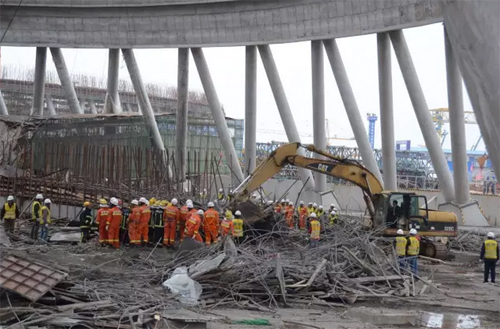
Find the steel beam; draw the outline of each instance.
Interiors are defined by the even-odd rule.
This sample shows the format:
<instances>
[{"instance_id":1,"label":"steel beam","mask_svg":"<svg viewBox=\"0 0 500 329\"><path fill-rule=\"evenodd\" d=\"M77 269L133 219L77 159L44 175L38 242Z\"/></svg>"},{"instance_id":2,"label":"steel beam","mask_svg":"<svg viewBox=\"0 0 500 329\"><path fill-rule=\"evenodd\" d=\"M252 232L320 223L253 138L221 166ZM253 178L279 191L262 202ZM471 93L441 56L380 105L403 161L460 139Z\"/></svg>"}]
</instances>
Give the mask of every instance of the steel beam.
<instances>
[{"instance_id":1,"label":"steel beam","mask_svg":"<svg viewBox=\"0 0 500 329\"><path fill-rule=\"evenodd\" d=\"M233 141L226 123L225 116L219 101L209 70L202 48L190 48L207 98L217 129L218 134L225 152L226 154L226 159L232 170L233 174L233 185L236 185L242 182L244 178L243 174L233 142ZM234 181L235 177L239 182Z\"/></svg>"},{"instance_id":2,"label":"steel beam","mask_svg":"<svg viewBox=\"0 0 500 329\"><path fill-rule=\"evenodd\" d=\"M178 48L178 69L177 92L177 105L176 128L176 154L175 158L176 162L177 177L181 183L185 180L186 172L187 145L188 131L188 99L189 77L189 48Z\"/></svg>"},{"instance_id":3,"label":"steel beam","mask_svg":"<svg viewBox=\"0 0 500 329\"><path fill-rule=\"evenodd\" d=\"M33 106L32 105L31 115L39 116L43 116L44 102L45 77L46 71L47 47L36 47L36 55L35 70L34 83Z\"/></svg>"},{"instance_id":4,"label":"steel beam","mask_svg":"<svg viewBox=\"0 0 500 329\"><path fill-rule=\"evenodd\" d=\"M428 108L423 91L420 84L403 32L400 30L390 32L390 37L411 101L422 133L432 161L433 166L440 183L439 186L447 203L455 200L455 190L453 180L449 170L447 161L443 151Z\"/></svg>"},{"instance_id":5,"label":"steel beam","mask_svg":"<svg viewBox=\"0 0 500 329\"><path fill-rule=\"evenodd\" d=\"M363 160L363 164L379 179L383 187L383 182L381 174L373 153L364 124L364 120L362 118L344 66L339 49L335 40L332 39L323 41L327 55L341 95L355 138Z\"/></svg>"},{"instance_id":6,"label":"steel beam","mask_svg":"<svg viewBox=\"0 0 500 329\"><path fill-rule=\"evenodd\" d=\"M393 191L398 191L397 181L395 141L394 122L393 105L392 82L392 71L391 56L390 41L388 33L379 33L377 36L378 62L379 94L380 110L381 126L383 170L384 184L385 189Z\"/></svg>"},{"instance_id":7,"label":"steel beam","mask_svg":"<svg viewBox=\"0 0 500 329\"><path fill-rule=\"evenodd\" d=\"M257 119L257 104L256 106L257 98L257 50L256 46L246 46L245 87L245 154L244 171L246 175L252 173L256 165L256 141Z\"/></svg>"},{"instance_id":8,"label":"steel beam","mask_svg":"<svg viewBox=\"0 0 500 329\"><path fill-rule=\"evenodd\" d=\"M113 113L118 114L122 112L119 95L118 89L119 81L119 68L120 54L119 49L109 49L108 62L108 70L107 91L103 113Z\"/></svg>"},{"instance_id":9,"label":"steel beam","mask_svg":"<svg viewBox=\"0 0 500 329\"><path fill-rule=\"evenodd\" d=\"M70 76L62 53L60 48L50 48L53 60L62 86L64 90L67 101L70 111L74 114L84 114L80 106L76 92Z\"/></svg>"}]
</instances>

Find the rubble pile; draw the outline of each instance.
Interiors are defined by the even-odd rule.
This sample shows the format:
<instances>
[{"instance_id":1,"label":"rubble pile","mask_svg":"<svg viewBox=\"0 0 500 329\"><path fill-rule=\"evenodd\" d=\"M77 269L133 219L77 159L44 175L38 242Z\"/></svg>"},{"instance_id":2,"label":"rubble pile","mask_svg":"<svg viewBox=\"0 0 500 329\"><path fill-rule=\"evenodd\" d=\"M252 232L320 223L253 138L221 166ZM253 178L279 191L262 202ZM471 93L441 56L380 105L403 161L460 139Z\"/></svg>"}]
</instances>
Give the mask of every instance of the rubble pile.
<instances>
[{"instance_id":1,"label":"rubble pile","mask_svg":"<svg viewBox=\"0 0 500 329\"><path fill-rule=\"evenodd\" d=\"M450 245L452 249L463 251L478 253L481 249L482 244L485 238L485 233L474 231L468 231L458 230L458 236L455 238L450 240Z\"/></svg>"}]
</instances>

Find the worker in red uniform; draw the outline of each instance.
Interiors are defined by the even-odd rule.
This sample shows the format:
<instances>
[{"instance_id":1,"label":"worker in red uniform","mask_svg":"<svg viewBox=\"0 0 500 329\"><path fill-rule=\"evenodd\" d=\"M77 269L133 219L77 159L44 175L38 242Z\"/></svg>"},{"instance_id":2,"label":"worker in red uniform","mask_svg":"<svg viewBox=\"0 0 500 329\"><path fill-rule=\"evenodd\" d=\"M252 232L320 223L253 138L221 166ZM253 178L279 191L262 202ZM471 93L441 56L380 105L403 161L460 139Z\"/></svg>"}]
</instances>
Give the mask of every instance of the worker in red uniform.
<instances>
[{"instance_id":1,"label":"worker in red uniform","mask_svg":"<svg viewBox=\"0 0 500 329\"><path fill-rule=\"evenodd\" d=\"M298 228L301 230L305 230L306 228L306 222L308 214L308 211L306 206L305 206L303 201L301 201L298 210L298 215L299 219L298 224Z\"/></svg>"},{"instance_id":2,"label":"worker in red uniform","mask_svg":"<svg viewBox=\"0 0 500 329\"><path fill-rule=\"evenodd\" d=\"M130 244L133 248L134 247L138 246L141 242L139 236L139 222L141 215L141 207L140 209L138 200L135 199L131 201L131 211L128 220L128 231Z\"/></svg>"},{"instance_id":3,"label":"worker in red uniform","mask_svg":"<svg viewBox=\"0 0 500 329\"><path fill-rule=\"evenodd\" d=\"M289 201L289 202L285 209L285 217L289 228L294 228L294 206L292 201Z\"/></svg>"},{"instance_id":4,"label":"worker in red uniform","mask_svg":"<svg viewBox=\"0 0 500 329\"><path fill-rule=\"evenodd\" d=\"M180 221L179 221L177 226L177 230L179 233L179 239L181 243L184 237L185 225L188 218L188 214L189 210L187 205L190 203L192 203L191 200L188 199L184 205L184 206L181 207L180 212Z\"/></svg>"},{"instance_id":5,"label":"worker in red uniform","mask_svg":"<svg viewBox=\"0 0 500 329\"><path fill-rule=\"evenodd\" d=\"M274 209L276 214L281 214L283 209L281 208L283 208L282 203L283 203L286 201L283 199L282 198L281 203L277 203Z\"/></svg>"},{"instance_id":6,"label":"worker in red uniform","mask_svg":"<svg viewBox=\"0 0 500 329\"><path fill-rule=\"evenodd\" d=\"M203 241L199 233L199 231L204 214L203 209L202 211L201 209L196 212L192 214L186 223L185 233L185 237L189 237L192 238L197 241L202 242L204 242Z\"/></svg>"},{"instance_id":7,"label":"worker in red uniform","mask_svg":"<svg viewBox=\"0 0 500 329\"><path fill-rule=\"evenodd\" d=\"M138 238L140 244L141 242L144 246L148 243L149 239L148 235L149 229L149 225L148 227L151 217L151 211L148 205L148 200L143 197L141 197L139 201L139 208L141 209L141 213L139 221Z\"/></svg>"},{"instance_id":8,"label":"worker in red uniform","mask_svg":"<svg viewBox=\"0 0 500 329\"><path fill-rule=\"evenodd\" d=\"M220 225L220 234L222 238L229 235L229 236L233 236L234 230L234 226L232 221L233 217L231 210L227 210L223 219Z\"/></svg>"},{"instance_id":9,"label":"worker in red uniform","mask_svg":"<svg viewBox=\"0 0 500 329\"><path fill-rule=\"evenodd\" d=\"M96 219L95 221L99 228L99 242L101 246L105 246L107 242L108 236L106 229L106 225L107 219L109 215L109 207L106 200L104 199L100 199L99 202L100 206L99 204L100 209L97 212Z\"/></svg>"},{"instance_id":10,"label":"worker in red uniform","mask_svg":"<svg viewBox=\"0 0 500 329\"><path fill-rule=\"evenodd\" d=\"M206 244L211 246L211 243L216 243L219 229L219 214L214 208L214 203L209 201L207 211L205 212L204 229Z\"/></svg>"},{"instance_id":11,"label":"worker in red uniform","mask_svg":"<svg viewBox=\"0 0 500 329\"><path fill-rule=\"evenodd\" d=\"M176 198L172 198L170 206L169 204L165 209L164 216L164 233L163 244L167 247L173 247L175 240L177 223L180 221L180 217L181 215L179 210L177 207L178 202Z\"/></svg>"},{"instance_id":12,"label":"worker in red uniform","mask_svg":"<svg viewBox=\"0 0 500 329\"><path fill-rule=\"evenodd\" d=\"M120 243L119 238L121 219L122 221L122 213L119 207L119 201L114 197L110 199L110 203L114 206L110 210L107 218L106 225L106 229L108 236L107 242L116 249L120 249Z\"/></svg>"}]
</instances>

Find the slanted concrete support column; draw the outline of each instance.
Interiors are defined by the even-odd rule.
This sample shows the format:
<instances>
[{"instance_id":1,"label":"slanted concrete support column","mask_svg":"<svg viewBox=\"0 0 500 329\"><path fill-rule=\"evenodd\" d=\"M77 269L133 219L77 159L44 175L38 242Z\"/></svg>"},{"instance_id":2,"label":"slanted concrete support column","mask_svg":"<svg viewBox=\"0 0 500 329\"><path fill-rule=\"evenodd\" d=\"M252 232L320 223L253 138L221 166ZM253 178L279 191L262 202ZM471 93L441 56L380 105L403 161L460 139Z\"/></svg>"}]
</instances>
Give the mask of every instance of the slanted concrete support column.
<instances>
[{"instance_id":1,"label":"slanted concrete support column","mask_svg":"<svg viewBox=\"0 0 500 329\"><path fill-rule=\"evenodd\" d=\"M176 150L175 157L176 163L177 177L181 183L185 180L186 172L187 143L188 133L188 100L189 78L189 48L178 48L178 70L177 93L177 105L176 128Z\"/></svg>"},{"instance_id":2,"label":"slanted concrete support column","mask_svg":"<svg viewBox=\"0 0 500 329\"><path fill-rule=\"evenodd\" d=\"M89 99L87 100L91 114L97 114L97 107L96 109L95 102L91 99Z\"/></svg>"},{"instance_id":3,"label":"slanted concrete support column","mask_svg":"<svg viewBox=\"0 0 500 329\"><path fill-rule=\"evenodd\" d=\"M364 121L361 115L353 92L337 45L335 40L323 40L325 48L331 67L345 107L347 115L363 160L363 164L378 178L383 185L382 177L374 156L364 124Z\"/></svg>"},{"instance_id":4,"label":"slanted concrete support column","mask_svg":"<svg viewBox=\"0 0 500 329\"><path fill-rule=\"evenodd\" d=\"M53 60L66 97L70 111L74 114L84 114L80 106L76 92L70 76L68 71L66 65L63 55L60 48L50 48Z\"/></svg>"},{"instance_id":5,"label":"slanted concrete support column","mask_svg":"<svg viewBox=\"0 0 500 329\"><path fill-rule=\"evenodd\" d=\"M312 82L312 86L313 134L314 145L321 150L326 150L325 116L325 105L324 82L324 64L323 45L321 41L311 41ZM326 191L326 175L315 172L313 174L315 185L315 190L318 192L322 192ZM316 158L321 158L323 156L315 155Z\"/></svg>"},{"instance_id":6,"label":"slanted concrete support column","mask_svg":"<svg viewBox=\"0 0 500 329\"><path fill-rule=\"evenodd\" d=\"M145 89L139 69L132 49L122 49L123 56L126 63L135 92L142 110L143 115L150 129L153 145L161 151L165 151L163 141L157 124L155 118L149 98Z\"/></svg>"},{"instance_id":7,"label":"slanted concrete support column","mask_svg":"<svg viewBox=\"0 0 500 329\"><path fill-rule=\"evenodd\" d=\"M31 115L38 116L43 116L44 103L44 92L46 71L47 47L36 47L36 57L35 70L34 83L33 106L31 111Z\"/></svg>"},{"instance_id":8,"label":"slanted concrete support column","mask_svg":"<svg viewBox=\"0 0 500 329\"><path fill-rule=\"evenodd\" d=\"M385 189L393 191L397 191L397 175L396 164L395 141L393 105L392 82L392 73L391 58L390 39L388 33L379 33L377 36L378 56L379 94L381 125L383 171L384 185Z\"/></svg>"},{"instance_id":9,"label":"slanted concrete support column","mask_svg":"<svg viewBox=\"0 0 500 329\"><path fill-rule=\"evenodd\" d=\"M263 65L279 111L282 122L289 142L301 142L300 137L287 99L284 90L272 53L269 45L260 45L258 48ZM313 190L315 186L313 177L310 170L301 168L297 168L302 181L305 185L305 190ZM301 150L301 154L306 153Z\"/></svg>"},{"instance_id":10,"label":"slanted concrete support column","mask_svg":"<svg viewBox=\"0 0 500 329\"><path fill-rule=\"evenodd\" d=\"M55 106L54 106L51 95L49 94L45 94L45 100L47 105L48 113L49 111L49 116L55 116L56 114Z\"/></svg>"},{"instance_id":11,"label":"slanted concrete support column","mask_svg":"<svg viewBox=\"0 0 500 329\"><path fill-rule=\"evenodd\" d=\"M469 202L470 196L468 174L466 136L464 112L463 104L462 81L460 72L456 58L451 46L448 36L445 29L445 44L446 64L447 76L448 98L448 104L450 120L450 130L452 151L454 184L456 196L456 202L459 204L465 204Z\"/></svg>"},{"instance_id":12,"label":"slanted concrete support column","mask_svg":"<svg viewBox=\"0 0 500 329\"><path fill-rule=\"evenodd\" d=\"M3 98L3 96L1 90L0 91L0 115L9 115L5 102Z\"/></svg>"},{"instance_id":13,"label":"slanted concrete support column","mask_svg":"<svg viewBox=\"0 0 500 329\"><path fill-rule=\"evenodd\" d=\"M244 178L242 170L240 165L238 159L231 135L227 126L226 120L215 89L203 51L201 48L190 48L204 89L217 129L218 134L225 152L227 161L229 163L233 173L232 177L238 181L233 180L233 185L241 183Z\"/></svg>"},{"instance_id":14,"label":"slanted concrete support column","mask_svg":"<svg viewBox=\"0 0 500 329\"><path fill-rule=\"evenodd\" d=\"M83 98L81 98L80 101L80 108L83 114L85 114L86 107L86 103L87 101Z\"/></svg>"},{"instance_id":15,"label":"slanted concrete support column","mask_svg":"<svg viewBox=\"0 0 500 329\"><path fill-rule=\"evenodd\" d=\"M455 190L453 180L443 151L430 114L429 109L414 66L403 32L399 30L390 32L390 37L412 104L431 159L434 169L439 180L439 186L446 202L452 202L455 198Z\"/></svg>"},{"instance_id":16,"label":"slanted concrete support column","mask_svg":"<svg viewBox=\"0 0 500 329\"><path fill-rule=\"evenodd\" d=\"M257 60L257 50L256 46L246 46L245 86L245 154L244 171L246 176L254 171L256 164L256 145L257 115Z\"/></svg>"},{"instance_id":17,"label":"slanted concrete support column","mask_svg":"<svg viewBox=\"0 0 500 329\"><path fill-rule=\"evenodd\" d=\"M120 54L119 49L109 49L108 71L107 90L105 101L104 109L103 113L113 113L118 114L122 112L119 96L118 90L119 78L119 66Z\"/></svg>"}]
</instances>

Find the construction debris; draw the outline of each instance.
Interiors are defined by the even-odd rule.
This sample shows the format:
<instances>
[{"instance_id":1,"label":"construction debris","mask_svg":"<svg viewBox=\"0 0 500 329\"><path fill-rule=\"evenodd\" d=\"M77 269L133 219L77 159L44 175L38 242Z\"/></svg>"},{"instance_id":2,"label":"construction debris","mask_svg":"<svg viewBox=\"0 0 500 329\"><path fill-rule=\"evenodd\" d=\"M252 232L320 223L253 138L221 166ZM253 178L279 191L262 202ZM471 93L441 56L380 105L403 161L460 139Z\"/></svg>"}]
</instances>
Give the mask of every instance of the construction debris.
<instances>
[{"instance_id":1,"label":"construction debris","mask_svg":"<svg viewBox=\"0 0 500 329\"><path fill-rule=\"evenodd\" d=\"M456 238L450 240L450 244L452 249L463 251L479 253L481 246L484 241L486 234L476 231L467 231L459 230Z\"/></svg>"}]
</instances>

